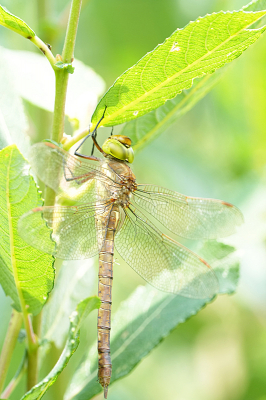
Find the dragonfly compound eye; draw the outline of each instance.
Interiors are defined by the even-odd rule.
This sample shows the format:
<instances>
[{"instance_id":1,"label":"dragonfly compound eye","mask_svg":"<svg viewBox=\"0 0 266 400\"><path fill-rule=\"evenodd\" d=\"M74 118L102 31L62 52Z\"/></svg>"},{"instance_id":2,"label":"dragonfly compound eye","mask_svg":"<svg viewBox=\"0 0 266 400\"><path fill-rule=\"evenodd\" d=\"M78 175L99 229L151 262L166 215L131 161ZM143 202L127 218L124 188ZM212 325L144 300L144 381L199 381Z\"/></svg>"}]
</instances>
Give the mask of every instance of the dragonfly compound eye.
<instances>
[{"instance_id":1,"label":"dragonfly compound eye","mask_svg":"<svg viewBox=\"0 0 266 400\"><path fill-rule=\"evenodd\" d=\"M130 147L125 147L127 146L116 139L112 137L106 140L103 145L102 148L105 153L112 156L113 157L123 161L127 161L130 163L132 163L134 159L134 153L132 148Z\"/></svg>"}]
</instances>

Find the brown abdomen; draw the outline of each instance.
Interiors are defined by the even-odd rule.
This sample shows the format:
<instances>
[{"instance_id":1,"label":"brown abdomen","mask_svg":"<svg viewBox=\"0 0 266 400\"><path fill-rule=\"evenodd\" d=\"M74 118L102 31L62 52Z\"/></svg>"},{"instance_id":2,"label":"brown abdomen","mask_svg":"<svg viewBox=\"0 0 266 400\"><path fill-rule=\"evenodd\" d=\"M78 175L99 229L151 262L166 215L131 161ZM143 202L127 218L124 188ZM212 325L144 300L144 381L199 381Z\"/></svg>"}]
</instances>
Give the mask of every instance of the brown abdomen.
<instances>
[{"instance_id":1,"label":"brown abdomen","mask_svg":"<svg viewBox=\"0 0 266 400\"><path fill-rule=\"evenodd\" d=\"M112 291L113 269L114 239L115 232L118 224L119 214L118 206L114 205L109 218L106 237L104 244L100 253L99 254L99 278L98 295L101 301L101 306L98 312L98 374L99 382L104 389L104 397L107 398L108 387L110 382L112 367L110 352L110 339L111 319Z\"/></svg>"}]
</instances>

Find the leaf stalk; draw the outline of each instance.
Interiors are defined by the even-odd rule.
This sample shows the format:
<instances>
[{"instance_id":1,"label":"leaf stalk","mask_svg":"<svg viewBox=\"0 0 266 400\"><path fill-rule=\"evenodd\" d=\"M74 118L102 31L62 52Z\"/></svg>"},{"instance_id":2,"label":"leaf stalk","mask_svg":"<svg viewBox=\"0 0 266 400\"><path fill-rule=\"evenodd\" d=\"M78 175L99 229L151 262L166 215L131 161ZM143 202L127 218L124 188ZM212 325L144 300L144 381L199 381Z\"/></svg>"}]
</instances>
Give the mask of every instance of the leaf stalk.
<instances>
[{"instance_id":1,"label":"leaf stalk","mask_svg":"<svg viewBox=\"0 0 266 400\"><path fill-rule=\"evenodd\" d=\"M53 69L57 68L53 65L56 63L56 59L47 44L44 43L39 37L35 35L30 40L46 57L50 63Z\"/></svg>"},{"instance_id":2,"label":"leaf stalk","mask_svg":"<svg viewBox=\"0 0 266 400\"><path fill-rule=\"evenodd\" d=\"M92 133L96 126L96 124L91 124L90 126L85 129L79 131L70 139L65 141L63 147L67 152L72 146L73 146L87 135L91 131Z\"/></svg>"},{"instance_id":3,"label":"leaf stalk","mask_svg":"<svg viewBox=\"0 0 266 400\"><path fill-rule=\"evenodd\" d=\"M26 372L27 368L27 352L25 352L24 356L20 365L14 377L10 382L1 395L1 399L8 399L14 390L24 374Z\"/></svg>"},{"instance_id":4,"label":"leaf stalk","mask_svg":"<svg viewBox=\"0 0 266 400\"><path fill-rule=\"evenodd\" d=\"M7 373L11 360L12 356L17 340L22 323L23 319L22 314L14 310L13 309L11 316L8 328L5 339L0 357L0 394L3 389Z\"/></svg>"}]
</instances>

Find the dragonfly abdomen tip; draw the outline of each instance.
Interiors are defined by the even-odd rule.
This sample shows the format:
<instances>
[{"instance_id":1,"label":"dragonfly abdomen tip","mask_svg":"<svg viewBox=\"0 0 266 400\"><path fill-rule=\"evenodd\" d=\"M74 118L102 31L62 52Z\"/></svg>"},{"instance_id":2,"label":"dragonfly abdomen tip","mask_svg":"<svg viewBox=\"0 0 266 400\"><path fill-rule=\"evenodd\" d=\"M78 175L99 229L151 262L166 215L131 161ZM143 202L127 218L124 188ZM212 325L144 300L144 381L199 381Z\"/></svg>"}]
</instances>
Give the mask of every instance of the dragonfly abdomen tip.
<instances>
[{"instance_id":1,"label":"dragonfly abdomen tip","mask_svg":"<svg viewBox=\"0 0 266 400\"><path fill-rule=\"evenodd\" d=\"M108 391L108 386L105 386L104 389L104 399L107 399Z\"/></svg>"}]
</instances>

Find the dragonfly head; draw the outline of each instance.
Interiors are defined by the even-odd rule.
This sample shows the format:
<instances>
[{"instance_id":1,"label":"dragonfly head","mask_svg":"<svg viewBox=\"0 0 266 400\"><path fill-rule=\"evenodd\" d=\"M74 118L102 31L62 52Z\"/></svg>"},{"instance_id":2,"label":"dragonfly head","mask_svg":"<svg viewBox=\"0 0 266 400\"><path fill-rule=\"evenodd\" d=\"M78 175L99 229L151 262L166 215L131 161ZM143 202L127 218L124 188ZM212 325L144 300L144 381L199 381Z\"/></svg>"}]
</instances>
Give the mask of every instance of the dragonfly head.
<instances>
[{"instance_id":1,"label":"dragonfly head","mask_svg":"<svg viewBox=\"0 0 266 400\"><path fill-rule=\"evenodd\" d=\"M121 135L114 135L110 137L103 143L102 150L108 155L110 155L115 158L124 161L128 161L126 162L132 163L134 159L134 154L133 150L131 146L131 140L129 137Z\"/></svg>"}]
</instances>

